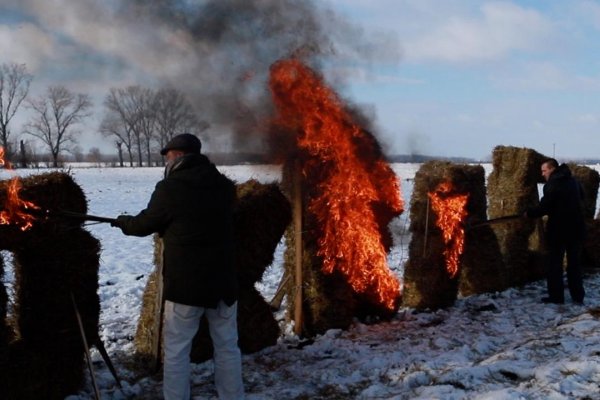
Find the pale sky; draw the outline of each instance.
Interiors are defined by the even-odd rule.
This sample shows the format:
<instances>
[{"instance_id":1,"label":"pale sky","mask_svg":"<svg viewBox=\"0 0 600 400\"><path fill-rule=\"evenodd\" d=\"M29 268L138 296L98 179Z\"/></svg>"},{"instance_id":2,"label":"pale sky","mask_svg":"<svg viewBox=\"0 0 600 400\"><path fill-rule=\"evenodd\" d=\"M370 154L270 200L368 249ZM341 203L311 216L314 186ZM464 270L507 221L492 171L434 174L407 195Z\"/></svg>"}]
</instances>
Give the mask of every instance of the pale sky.
<instances>
[{"instance_id":1,"label":"pale sky","mask_svg":"<svg viewBox=\"0 0 600 400\"><path fill-rule=\"evenodd\" d=\"M122 0L0 0L0 62L24 62L35 77L31 89L32 96L43 92L48 85L62 84L75 91L89 93L94 99L96 115L102 112L101 103L109 88L133 84L148 85L169 83L187 89L191 87L196 100L209 103L215 93L221 97L235 88L225 75L246 70L257 76L254 87L248 86L237 100L258 111L264 84L259 77L268 75L268 66L284 53L280 47L269 42L280 35L287 46L328 42L315 58L323 73L344 99L357 106L372 119L375 132L389 154L417 153L431 155L488 158L495 145L525 146L558 158L600 158L600 1L583 0L505 1L465 0L332 0L297 3L298 7L271 7L270 28L275 30L247 48L227 42L222 37L238 38L236 29L218 27L213 17L199 21L201 33L151 19L118 8ZM226 112L208 118L211 126L209 146L232 141L219 138L219 127L228 124ZM110 140L91 137L97 127L97 117L89 125L81 147L97 146L111 151ZM227 21L263 33L261 26L241 12L229 15ZM196 4L208 4L207 0L164 0L171 12ZM318 28L305 24L291 27L295 11L309 15ZM287 4L291 1L230 1L234 9L241 4ZM284 27L276 26L279 17ZM211 87L217 81L224 85Z\"/></svg>"}]
</instances>

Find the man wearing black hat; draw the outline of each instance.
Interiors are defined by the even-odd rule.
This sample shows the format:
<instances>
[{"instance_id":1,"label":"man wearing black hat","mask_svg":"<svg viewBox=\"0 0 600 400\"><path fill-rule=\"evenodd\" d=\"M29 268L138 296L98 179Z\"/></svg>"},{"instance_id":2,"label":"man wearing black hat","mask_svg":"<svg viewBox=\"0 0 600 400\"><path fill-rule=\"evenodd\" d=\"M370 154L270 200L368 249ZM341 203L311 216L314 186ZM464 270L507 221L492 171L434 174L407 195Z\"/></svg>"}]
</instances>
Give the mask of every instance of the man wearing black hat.
<instances>
[{"instance_id":1,"label":"man wearing black hat","mask_svg":"<svg viewBox=\"0 0 600 400\"><path fill-rule=\"evenodd\" d=\"M564 304L563 261L566 253L567 259L567 278L569 291L573 301L578 304L583 304L585 293L582 276L581 255L583 242L585 234L585 226L582 207L583 191L578 181L573 177L569 167L565 164L559 165L555 159L551 158L544 161L541 166L541 173L546 182L543 189L543 196L538 206L527 210L524 216L532 218L537 218L547 215L548 219L546 226L546 239L548 247L548 257L546 273L548 296L541 299L545 303Z\"/></svg>"},{"instance_id":2,"label":"man wearing black hat","mask_svg":"<svg viewBox=\"0 0 600 400\"><path fill-rule=\"evenodd\" d=\"M218 171L208 158L200 153L201 143L197 137L187 132L173 137L160 152L166 159L165 178L158 183L146 208L136 216L120 215L115 224L127 235L146 236L156 232L164 239L163 269L165 309L164 318L164 346L163 389L164 399L190 399L190 353L193 339L198 329L200 318L206 314L214 347L215 383L220 399L243 399L244 393L241 370L241 354L238 346L237 323L237 282L233 261L233 208L236 194L234 183Z\"/></svg>"}]
</instances>

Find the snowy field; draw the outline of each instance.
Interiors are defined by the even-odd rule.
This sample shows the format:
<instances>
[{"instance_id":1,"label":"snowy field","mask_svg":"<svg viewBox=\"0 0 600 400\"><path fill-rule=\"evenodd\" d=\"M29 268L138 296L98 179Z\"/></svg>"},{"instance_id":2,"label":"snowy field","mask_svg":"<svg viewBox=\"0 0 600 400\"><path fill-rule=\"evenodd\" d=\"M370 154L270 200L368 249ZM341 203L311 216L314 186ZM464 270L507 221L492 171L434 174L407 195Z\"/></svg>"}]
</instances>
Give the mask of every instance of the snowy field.
<instances>
[{"instance_id":1,"label":"snowy field","mask_svg":"<svg viewBox=\"0 0 600 400\"><path fill-rule=\"evenodd\" d=\"M460 298L453 307L441 311L419 313L403 307L391 321L370 325L357 322L347 331L331 330L309 342L303 342L293 335L281 312L277 314L282 326L283 334L277 345L254 354L243 356L243 374L248 399L457 399L600 399L600 274L594 273L585 276L586 304L545 305L539 301L545 294L545 285L541 282L496 293ZM128 367L134 349L133 340L146 279L153 268L151 238L126 237L117 229L105 224L94 224L87 227L102 243L100 274L101 336L122 380L123 392L117 389L113 379L98 353L93 352L95 371L103 399L157 399L162 398L160 376L140 377ZM74 169L70 172L89 198L89 214L112 217L122 213L134 214L145 207L156 182L163 176L160 168ZM391 224L395 244L388 258L390 267L401 277L408 246L408 210ZM280 169L273 166L238 166L219 169L239 183L252 178L265 182L278 181ZM213 383L212 361L193 366L193 399L216 399ZM258 288L267 300L271 299L280 280L284 243L277 250L274 263L267 270ZM394 169L401 180L402 194L408 208L413 178L419 164L393 164ZM86 389L69 400L93 398L93 390L89 382ZM10 290L12 275L9 266L4 282ZM9 179L9 171L0 171L0 179ZM23 175L32 171L18 171Z\"/></svg>"}]
</instances>

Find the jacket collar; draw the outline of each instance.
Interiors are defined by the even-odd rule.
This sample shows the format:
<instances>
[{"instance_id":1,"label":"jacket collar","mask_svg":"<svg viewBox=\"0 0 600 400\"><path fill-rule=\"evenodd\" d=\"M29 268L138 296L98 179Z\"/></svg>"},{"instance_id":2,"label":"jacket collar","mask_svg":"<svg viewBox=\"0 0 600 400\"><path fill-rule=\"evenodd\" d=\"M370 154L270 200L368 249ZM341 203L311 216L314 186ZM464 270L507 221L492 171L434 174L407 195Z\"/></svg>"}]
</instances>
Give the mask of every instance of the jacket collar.
<instances>
[{"instance_id":1,"label":"jacket collar","mask_svg":"<svg viewBox=\"0 0 600 400\"><path fill-rule=\"evenodd\" d=\"M169 176L174 172L180 170L186 169L195 166L205 165L209 165L211 163L206 156L201 154L184 154L184 155L173 160L166 165L164 174L165 178Z\"/></svg>"}]
</instances>

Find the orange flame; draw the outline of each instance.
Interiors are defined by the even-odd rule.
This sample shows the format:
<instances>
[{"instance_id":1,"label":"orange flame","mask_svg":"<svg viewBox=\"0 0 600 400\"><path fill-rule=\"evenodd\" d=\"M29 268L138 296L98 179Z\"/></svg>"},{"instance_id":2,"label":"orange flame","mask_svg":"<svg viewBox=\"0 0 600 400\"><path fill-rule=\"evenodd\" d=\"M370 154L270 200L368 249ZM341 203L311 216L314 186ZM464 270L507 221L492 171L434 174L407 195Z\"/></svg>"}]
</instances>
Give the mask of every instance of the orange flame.
<instances>
[{"instance_id":1,"label":"orange flame","mask_svg":"<svg viewBox=\"0 0 600 400\"><path fill-rule=\"evenodd\" d=\"M16 225L23 231L25 231L32 227L35 217L24 211L29 209L38 210L41 208L31 202L23 200L19 197L19 193L21 186L19 179L15 175L7 185L7 193L4 208L0 213L0 225ZM4 166L9 169L11 169L10 163L4 159L4 148L0 146L0 166Z\"/></svg>"},{"instance_id":2,"label":"orange flame","mask_svg":"<svg viewBox=\"0 0 600 400\"><path fill-rule=\"evenodd\" d=\"M467 215L466 206L468 200L469 194L459 194L453 193L453 188L450 182L443 182L432 192L428 193L429 198L433 209L437 216L436 224L442 232L443 239L446 247L443 253L446 259L446 268L451 278L455 277L458 271L460 255L463 253L465 232L463 225L464 220Z\"/></svg>"},{"instance_id":3,"label":"orange flame","mask_svg":"<svg viewBox=\"0 0 600 400\"><path fill-rule=\"evenodd\" d=\"M320 230L317 253L323 260L322 271L329 274L336 270L343 274L355 292L363 295L371 301L392 311L400 295L400 282L387 266L384 232L390 219L402 213L403 207L398 179L381 155L381 151L375 139L355 123L336 95L316 73L297 60L282 60L272 66L270 83L276 107L279 113L277 123L298 133L296 146L307 156L301 171L307 187L316 188L308 202L307 210L315 217Z\"/></svg>"}]
</instances>

